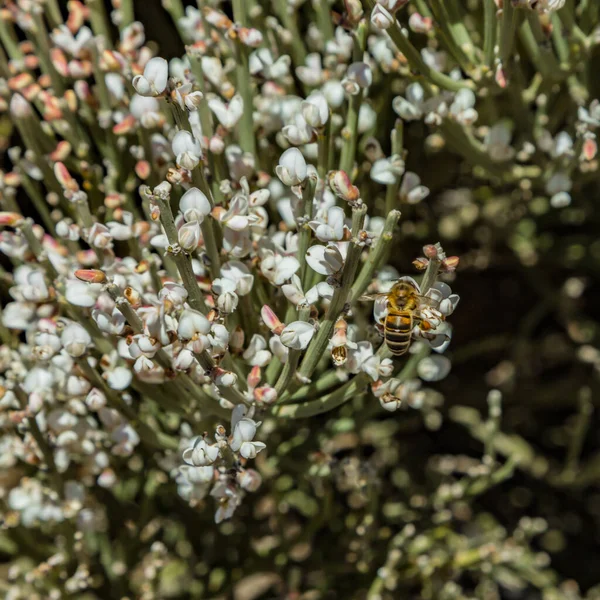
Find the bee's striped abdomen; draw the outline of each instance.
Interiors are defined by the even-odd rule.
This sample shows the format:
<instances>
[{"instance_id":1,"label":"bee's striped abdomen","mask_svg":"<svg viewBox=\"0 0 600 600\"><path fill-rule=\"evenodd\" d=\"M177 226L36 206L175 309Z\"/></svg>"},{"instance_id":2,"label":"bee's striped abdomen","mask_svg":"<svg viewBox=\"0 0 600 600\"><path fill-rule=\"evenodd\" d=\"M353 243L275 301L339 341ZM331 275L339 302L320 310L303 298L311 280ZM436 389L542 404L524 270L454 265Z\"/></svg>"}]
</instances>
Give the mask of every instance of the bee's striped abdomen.
<instances>
[{"instance_id":1,"label":"bee's striped abdomen","mask_svg":"<svg viewBox=\"0 0 600 600\"><path fill-rule=\"evenodd\" d=\"M385 340L388 347L394 356L401 356L408 350L411 340L411 335L413 327L413 320L411 311L388 314L385 321Z\"/></svg>"}]
</instances>

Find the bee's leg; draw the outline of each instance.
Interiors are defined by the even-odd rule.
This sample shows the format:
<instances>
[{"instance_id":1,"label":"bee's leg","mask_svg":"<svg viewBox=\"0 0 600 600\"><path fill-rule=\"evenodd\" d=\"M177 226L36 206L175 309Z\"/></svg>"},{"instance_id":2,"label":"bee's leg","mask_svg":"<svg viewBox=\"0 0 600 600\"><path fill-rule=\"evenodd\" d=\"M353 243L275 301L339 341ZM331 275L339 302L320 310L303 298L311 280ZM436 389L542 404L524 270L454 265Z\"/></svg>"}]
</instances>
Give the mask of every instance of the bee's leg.
<instances>
[{"instance_id":1,"label":"bee's leg","mask_svg":"<svg viewBox=\"0 0 600 600\"><path fill-rule=\"evenodd\" d=\"M413 315L413 320L414 324L418 326L421 331L428 331L432 329L431 323L427 320L415 315L414 317Z\"/></svg>"}]
</instances>

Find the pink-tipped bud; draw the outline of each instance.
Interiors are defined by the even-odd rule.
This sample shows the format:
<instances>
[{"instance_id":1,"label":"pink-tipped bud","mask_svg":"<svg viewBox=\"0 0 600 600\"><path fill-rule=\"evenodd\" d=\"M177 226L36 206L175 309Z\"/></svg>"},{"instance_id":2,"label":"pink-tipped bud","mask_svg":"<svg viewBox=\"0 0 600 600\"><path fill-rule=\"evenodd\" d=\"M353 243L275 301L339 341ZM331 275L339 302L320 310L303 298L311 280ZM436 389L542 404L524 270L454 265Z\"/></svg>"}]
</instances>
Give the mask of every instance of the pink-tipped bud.
<instances>
[{"instance_id":1,"label":"pink-tipped bud","mask_svg":"<svg viewBox=\"0 0 600 600\"><path fill-rule=\"evenodd\" d=\"M23 216L17 213L11 212L0 212L0 226L5 226L14 227L20 223L23 219Z\"/></svg>"},{"instance_id":2,"label":"pink-tipped bud","mask_svg":"<svg viewBox=\"0 0 600 600\"><path fill-rule=\"evenodd\" d=\"M215 367L211 372L211 376L216 385L226 387L230 387L234 385L237 381L237 376L232 372L223 369L219 367Z\"/></svg>"},{"instance_id":3,"label":"pink-tipped bud","mask_svg":"<svg viewBox=\"0 0 600 600\"><path fill-rule=\"evenodd\" d=\"M69 69L68 62L64 53L58 48L52 48L50 52L50 56L53 66L62 77L69 77Z\"/></svg>"},{"instance_id":4,"label":"pink-tipped bud","mask_svg":"<svg viewBox=\"0 0 600 600\"><path fill-rule=\"evenodd\" d=\"M495 74L495 80L499 87L503 89L507 88L508 81L505 70L503 69L502 65L498 65Z\"/></svg>"},{"instance_id":5,"label":"pink-tipped bud","mask_svg":"<svg viewBox=\"0 0 600 600\"><path fill-rule=\"evenodd\" d=\"M61 140L57 145L54 151L49 155L52 161L58 162L66 159L71 154L72 148L70 143L65 140Z\"/></svg>"},{"instance_id":6,"label":"pink-tipped bud","mask_svg":"<svg viewBox=\"0 0 600 600\"><path fill-rule=\"evenodd\" d=\"M458 265L460 260L458 256L451 256L446 258L442 262L442 267L445 272L451 272L455 271Z\"/></svg>"},{"instance_id":7,"label":"pink-tipped bud","mask_svg":"<svg viewBox=\"0 0 600 600\"><path fill-rule=\"evenodd\" d=\"M281 322L273 311L268 305L264 305L261 310L261 315L262 319L265 324L274 334L278 335L282 332L285 327L285 325Z\"/></svg>"},{"instance_id":8,"label":"pink-tipped bud","mask_svg":"<svg viewBox=\"0 0 600 600\"><path fill-rule=\"evenodd\" d=\"M427 258L432 259L436 259L438 256L438 249L435 245L431 244L427 245L423 247L423 252Z\"/></svg>"},{"instance_id":9,"label":"pink-tipped bud","mask_svg":"<svg viewBox=\"0 0 600 600\"><path fill-rule=\"evenodd\" d=\"M6 173L4 177L4 181L5 185L12 187L18 187L21 182L21 178L19 173L13 171Z\"/></svg>"},{"instance_id":10,"label":"pink-tipped bud","mask_svg":"<svg viewBox=\"0 0 600 600\"><path fill-rule=\"evenodd\" d=\"M245 45L254 48L258 47L263 43L263 38L262 34L259 30L252 28L248 28L242 27L237 30L238 37L241 42Z\"/></svg>"},{"instance_id":11,"label":"pink-tipped bud","mask_svg":"<svg viewBox=\"0 0 600 600\"><path fill-rule=\"evenodd\" d=\"M102 271L97 269L80 269L75 271L75 277L80 280L89 283L105 283L107 280L106 274Z\"/></svg>"},{"instance_id":12,"label":"pink-tipped bud","mask_svg":"<svg viewBox=\"0 0 600 600\"><path fill-rule=\"evenodd\" d=\"M54 166L54 173L59 183L64 190L74 191L78 191L79 187L76 181L70 174L63 162L57 162Z\"/></svg>"},{"instance_id":13,"label":"pink-tipped bud","mask_svg":"<svg viewBox=\"0 0 600 600\"><path fill-rule=\"evenodd\" d=\"M45 89L49 88L51 86L52 82L51 78L49 74L43 74L38 77L38 82L41 87Z\"/></svg>"},{"instance_id":14,"label":"pink-tipped bud","mask_svg":"<svg viewBox=\"0 0 600 600\"><path fill-rule=\"evenodd\" d=\"M34 83L27 87L22 90L22 95L29 103L35 100L41 91L41 87L36 83Z\"/></svg>"},{"instance_id":15,"label":"pink-tipped bud","mask_svg":"<svg viewBox=\"0 0 600 600\"><path fill-rule=\"evenodd\" d=\"M334 193L339 197L349 202L356 202L360 196L360 192L357 186L353 185L347 173L341 170L339 171L333 171L329 173L329 184Z\"/></svg>"},{"instance_id":16,"label":"pink-tipped bud","mask_svg":"<svg viewBox=\"0 0 600 600\"><path fill-rule=\"evenodd\" d=\"M17 91L19 92L33 83L33 77L28 73L22 73L18 75L9 79L8 82L8 87L13 91Z\"/></svg>"},{"instance_id":17,"label":"pink-tipped bud","mask_svg":"<svg viewBox=\"0 0 600 600\"><path fill-rule=\"evenodd\" d=\"M135 129L136 123L136 119L132 114L125 116L125 118L115 125L113 127L113 132L117 135L125 135L131 132Z\"/></svg>"},{"instance_id":18,"label":"pink-tipped bud","mask_svg":"<svg viewBox=\"0 0 600 600\"><path fill-rule=\"evenodd\" d=\"M255 365L252 369L250 373L247 378L248 388L252 389L256 388L260 382L261 378L261 370L259 366Z\"/></svg>"},{"instance_id":19,"label":"pink-tipped bud","mask_svg":"<svg viewBox=\"0 0 600 600\"><path fill-rule=\"evenodd\" d=\"M211 25L219 29L226 30L230 29L233 24L231 20L222 12L208 7L204 7L203 10L205 20Z\"/></svg>"},{"instance_id":20,"label":"pink-tipped bud","mask_svg":"<svg viewBox=\"0 0 600 600\"><path fill-rule=\"evenodd\" d=\"M78 106L77 97L76 93L72 90L67 90L64 95L64 98L70 111L75 112Z\"/></svg>"},{"instance_id":21,"label":"pink-tipped bud","mask_svg":"<svg viewBox=\"0 0 600 600\"><path fill-rule=\"evenodd\" d=\"M66 23L71 33L76 34L82 26L84 22L89 16L89 10L83 3L78 0L70 0L67 4L69 12L69 15Z\"/></svg>"},{"instance_id":22,"label":"pink-tipped bud","mask_svg":"<svg viewBox=\"0 0 600 600\"><path fill-rule=\"evenodd\" d=\"M590 138L590 139L585 140L583 147L582 155L587 161L591 161L596 157L597 153L597 144L595 140Z\"/></svg>"},{"instance_id":23,"label":"pink-tipped bud","mask_svg":"<svg viewBox=\"0 0 600 600\"><path fill-rule=\"evenodd\" d=\"M136 163L134 168L136 175L143 181L147 180L151 172L151 168L149 162L145 160L141 160Z\"/></svg>"},{"instance_id":24,"label":"pink-tipped bud","mask_svg":"<svg viewBox=\"0 0 600 600\"><path fill-rule=\"evenodd\" d=\"M104 205L108 208L113 210L119 207L124 203L124 199L122 195L118 193L113 193L107 195L104 200Z\"/></svg>"},{"instance_id":25,"label":"pink-tipped bud","mask_svg":"<svg viewBox=\"0 0 600 600\"><path fill-rule=\"evenodd\" d=\"M254 389L253 395L255 400L260 404L264 405L269 406L275 403L278 396L277 391L272 387L267 385Z\"/></svg>"}]
</instances>

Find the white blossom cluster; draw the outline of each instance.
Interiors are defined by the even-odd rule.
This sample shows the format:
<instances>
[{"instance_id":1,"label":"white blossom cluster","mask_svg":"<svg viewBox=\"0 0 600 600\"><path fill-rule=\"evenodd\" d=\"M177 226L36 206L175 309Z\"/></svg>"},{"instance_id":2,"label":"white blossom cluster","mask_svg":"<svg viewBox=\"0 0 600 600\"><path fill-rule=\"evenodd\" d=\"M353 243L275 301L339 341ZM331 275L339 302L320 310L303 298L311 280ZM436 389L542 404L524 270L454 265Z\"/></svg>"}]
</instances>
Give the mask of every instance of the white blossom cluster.
<instances>
[{"instance_id":1,"label":"white blossom cluster","mask_svg":"<svg viewBox=\"0 0 600 600\"><path fill-rule=\"evenodd\" d=\"M419 298L408 354L394 361L384 341L390 289L402 276L390 263L407 257L399 232L400 209L411 215L404 232L422 241L418 219L429 210L430 189L403 146L404 131L418 122L427 133L423 146L432 153L448 148L475 163L478 175L514 181L523 170L555 210L570 205L575 162L593 169L600 116L598 101L581 103L575 129L552 134L547 119L538 119L534 139L514 145L515 123L488 118L485 99L509 86L513 71L501 46L484 69L473 66L476 54L468 44L444 49L435 39L434 20L406 0L344 1L344 14L335 22L325 7L325 29L310 21L302 40L298 28L302 2L288 1L271 16L261 2L234 2L233 21L219 1L204 2L201 9L165 1L185 46L185 56L165 60L128 10L132 2L114 1L111 15L95 2L68 2L65 19L54 1L20 0L2 9L0 80L0 110L12 120L19 143L7 149L10 167L1 172L0 251L10 268L1 272L4 296L0 324L0 464L19 475L2 481L0 493L15 520L26 527L65 522L84 532L106 530L106 508L94 496L99 489L117 493L127 476L152 457L183 500L200 512L212 497L216 524L231 518L247 493L257 492L268 469L269 435L292 419L308 418L335 409L357 395L372 394L386 411L425 405L429 384L447 377L452 363L444 354L453 335L449 320L460 299L450 288L459 261L437 244L427 244L413 265L423 273L418 282L406 276ZM378 94L388 79L393 131L384 130ZM525 3L546 18L565 3L551 0ZM373 310L359 300L366 293L378 295ZM110 40L108 20L117 26L118 38ZM538 165L541 156L549 168L542 173ZM29 39L18 43L17 29Z\"/></svg>"}]
</instances>

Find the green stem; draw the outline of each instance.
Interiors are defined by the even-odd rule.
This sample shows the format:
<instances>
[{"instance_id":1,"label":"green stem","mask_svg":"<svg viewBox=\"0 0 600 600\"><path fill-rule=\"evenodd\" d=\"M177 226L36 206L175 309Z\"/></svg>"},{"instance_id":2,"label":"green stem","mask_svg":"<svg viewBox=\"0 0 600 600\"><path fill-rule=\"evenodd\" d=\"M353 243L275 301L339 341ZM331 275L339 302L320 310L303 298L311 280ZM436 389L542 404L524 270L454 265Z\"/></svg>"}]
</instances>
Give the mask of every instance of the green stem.
<instances>
[{"instance_id":1,"label":"green stem","mask_svg":"<svg viewBox=\"0 0 600 600\"><path fill-rule=\"evenodd\" d=\"M490 69L493 67L494 59L494 51L496 40L497 24L497 20L496 16L497 8L494 0L483 0L484 6L484 57L485 63Z\"/></svg>"},{"instance_id":2,"label":"green stem","mask_svg":"<svg viewBox=\"0 0 600 600\"><path fill-rule=\"evenodd\" d=\"M301 353L301 350L290 349L288 355L288 359L284 366L283 370L276 384L275 389L279 398L286 390L293 376L296 371ZM298 321L307 322L310 314L310 307L304 307L299 310Z\"/></svg>"},{"instance_id":3,"label":"green stem","mask_svg":"<svg viewBox=\"0 0 600 600\"><path fill-rule=\"evenodd\" d=\"M352 236L341 278L341 286L335 291L324 319L316 335L312 340L303 359L298 372L298 379L305 383L309 380L325 351L335 324L349 299L351 288L359 262L362 249L357 242L359 234L362 229L366 213L366 205L353 209L352 224Z\"/></svg>"},{"instance_id":4,"label":"green stem","mask_svg":"<svg viewBox=\"0 0 600 600\"><path fill-rule=\"evenodd\" d=\"M393 240L393 233L401 215L400 211L394 210L388 213L382 233L369 253L367 259L353 285L351 291L351 302L356 302L367 288L369 284L374 278L376 273L383 265L382 263Z\"/></svg>"},{"instance_id":5,"label":"green stem","mask_svg":"<svg viewBox=\"0 0 600 600\"><path fill-rule=\"evenodd\" d=\"M179 249L178 236L177 230L169 201L155 196L155 200L158 204L160 208L160 220L166 234L170 247L179 251L169 251L176 265L182 280L184 286L188 294L188 302L193 309L205 314L209 311L203 298L192 267L192 260L190 255Z\"/></svg>"},{"instance_id":6,"label":"green stem","mask_svg":"<svg viewBox=\"0 0 600 600\"><path fill-rule=\"evenodd\" d=\"M312 232L308 224L313 215L314 199L315 189L317 182L310 179L303 190L303 201L304 213L303 217L304 221L300 227L299 232L299 237L297 255L297 259L301 266L299 276L303 286L303 292L307 291L306 286L308 285L308 281L310 274L306 260L306 253L310 244Z\"/></svg>"},{"instance_id":7,"label":"green stem","mask_svg":"<svg viewBox=\"0 0 600 600\"><path fill-rule=\"evenodd\" d=\"M105 44L107 48L112 48L112 35L111 35L108 23L108 19L103 0L86 0L85 4L89 7L89 17L93 33L97 36L103 36Z\"/></svg>"},{"instance_id":8,"label":"green stem","mask_svg":"<svg viewBox=\"0 0 600 600\"><path fill-rule=\"evenodd\" d=\"M387 31L396 47L406 58L411 68L419 72L432 83L442 88L452 91L457 91L465 87L470 88L474 87L472 82L460 81L456 81L450 77L434 69L425 63L417 49L403 33L401 25L397 22ZM372 11L375 5L375 0L363 0L363 4L368 12Z\"/></svg>"},{"instance_id":9,"label":"green stem","mask_svg":"<svg viewBox=\"0 0 600 600\"><path fill-rule=\"evenodd\" d=\"M257 169L260 161L256 151L256 143L254 129L253 113L254 109L253 100L254 96L252 91L249 68L249 59L248 50L240 41L235 41L236 71L236 76L237 90L240 94L243 100L243 111L241 119L237 126L240 144L243 151L250 153L254 156Z\"/></svg>"},{"instance_id":10,"label":"green stem","mask_svg":"<svg viewBox=\"0 0 600 600\"><path fill-rule=\"evenodd\" d=\"M129 421L139 434L141 440L152 449L169 450L176 450L179 446L178 439L165 434L161 432L155 432L151 427L141 420L135 410L131 407L113 390L108 386L106 382L93 367L89 363L86 357L77 359L77 364L85 376L92 384L101 389L107 399L112 406Z\"/></svg>"}]
</instances>

